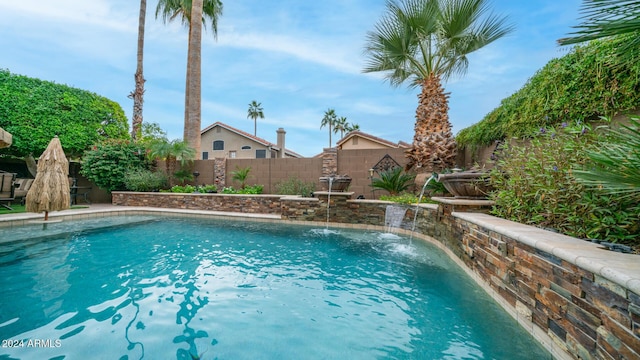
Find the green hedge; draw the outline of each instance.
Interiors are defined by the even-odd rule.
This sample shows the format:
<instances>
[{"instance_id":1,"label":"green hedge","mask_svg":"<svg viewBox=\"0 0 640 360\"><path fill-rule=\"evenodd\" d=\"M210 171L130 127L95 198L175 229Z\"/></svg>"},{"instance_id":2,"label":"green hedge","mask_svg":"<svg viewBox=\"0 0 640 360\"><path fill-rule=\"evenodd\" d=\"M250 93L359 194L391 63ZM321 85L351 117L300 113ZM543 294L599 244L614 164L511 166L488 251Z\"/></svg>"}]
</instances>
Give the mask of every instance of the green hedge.
<instances>
[{"instance_id":1,"label":"green hedge","mask_svg":"<svg viewBox=\"0 0 640 360\"><path fill-rule=\"evenodd\" d=\"M553 126L566 122L597 119L601 116L609 116L638 108L640 103L640 55L635 55L632 61L623 61L615 56L615 51L626 38L621 37L613 39L594 41L584 46L575 47L571 52L560 58L553 59L533 76L522 88L512 95L502 100L501 105L488 114L479 122L461 131L455 138L461 147L474 147L491 144L495 141L513 137L528 137L538 132L540 128Z\"/></svg>"},{"instance_id":2,"label":"green hedge","mask_svg":"<svg viewBox=\"0 0 640 360\"><path fill-rule=\"evenodd\" d=\"M79 156L92 145L105 138L128 139L128 121L120 105L106 98L91 92L63 85L11 73L7 70L0 69L0 127L13 134L13 145L0 153L23 157L31 155L38 158L51 140L57 133L61 141L66 154L73 157Z\"/></svg>"}]
</instances>

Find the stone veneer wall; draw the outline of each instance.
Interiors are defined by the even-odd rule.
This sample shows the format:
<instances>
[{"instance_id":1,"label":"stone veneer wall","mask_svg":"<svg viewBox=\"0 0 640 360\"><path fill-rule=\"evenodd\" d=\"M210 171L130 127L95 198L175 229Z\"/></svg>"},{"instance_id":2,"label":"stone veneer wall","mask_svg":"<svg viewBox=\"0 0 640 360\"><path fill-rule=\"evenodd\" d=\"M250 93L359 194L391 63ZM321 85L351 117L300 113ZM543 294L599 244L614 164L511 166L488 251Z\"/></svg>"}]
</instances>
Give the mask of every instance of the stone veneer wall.
<instances>
[{"instance_id":1,"label":"stone veneer wall","mask_svg":"<svg viewBox=\"0 0 640 360\"><path fill-rule=\"evenodd\" d=\"M113 192L112 193L112 205L153 207L179 209L204 210L241 213L264 214L281 214L280 203L281 195L249 195L227 194L204 194L158 193L136 192Z\"/></svg>"},{"instance_id":2,"label":"stone veneer wall","mask_svg":"<svg viewBox=\"0 0 640 360\"><path fill-rule=\"evenodd\" d=\"M521 226L519 230L499 232L492 230L481 221L476 222L465 219L464 213L452 213L449 206L421 205L415 226L415 234L436 241L462 264L466 265L467 271L489 291L495 299L558 358L591 359L640 359L640 294L550 253L517 240L518 231L530 232L539 230L516 223L511 224ZM113 192L114 204L123 205L171 207L243 212L280 213L283 220L326 222L328 193L316 192L316 198L266 196L238 197L187 194L175 195ZM389 203L367 200L351 200L352 193L331 193L329 208L329 221L340 223L384 226L384 214ZM408 206L401 228L411 232L416 207ZM487 217L502 222L507 220ZM562 235L549 233L549 237Z\"/></svg>"}]
</instances>

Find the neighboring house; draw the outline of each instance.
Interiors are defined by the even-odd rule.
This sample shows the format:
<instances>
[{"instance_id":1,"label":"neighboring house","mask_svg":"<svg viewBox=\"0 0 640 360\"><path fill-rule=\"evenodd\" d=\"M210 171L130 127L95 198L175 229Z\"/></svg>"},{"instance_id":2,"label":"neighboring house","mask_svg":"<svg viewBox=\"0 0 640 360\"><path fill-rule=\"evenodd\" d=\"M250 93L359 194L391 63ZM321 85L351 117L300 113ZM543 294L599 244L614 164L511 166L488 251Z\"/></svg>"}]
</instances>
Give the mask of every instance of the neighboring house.
<instances>
[{"instance_id":1,"label":"neighboring house","mask_svg":"<svg viewBox=\"0 0 640 360\"><path fill-rule=\"evenodd\" d=\"M281 127L277 131L277 144L272 143L243 131L220 122L216 122L201 131L201 138L202 160L217 158L236 158L240 159L257 158L302 158L302 156L285 148L285 131Z\"/></svg>"},{"instance_id":2,"label":"neighboring house","mask_svg":"<svg viewBox=\"0 0 640 360\"><path fill-rule=\"evenodd\" d=\"M338 150L350 150L373 149L398 148L409 148L412 146L405 142L401 141L396 144L378 137L359 131L353 131L346 134L346 136L339 140L336 145Z\"/></svg>"}]
</instances>

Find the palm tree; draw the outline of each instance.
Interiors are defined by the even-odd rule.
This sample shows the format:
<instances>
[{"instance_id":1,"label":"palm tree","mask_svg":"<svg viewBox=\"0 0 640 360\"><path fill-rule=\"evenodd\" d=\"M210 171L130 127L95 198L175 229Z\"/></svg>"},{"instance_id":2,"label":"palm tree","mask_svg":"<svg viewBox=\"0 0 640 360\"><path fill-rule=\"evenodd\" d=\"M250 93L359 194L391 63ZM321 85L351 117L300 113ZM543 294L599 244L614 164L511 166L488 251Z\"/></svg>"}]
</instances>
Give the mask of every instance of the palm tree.
<instances>
[{"instance_id":1,"label":"palm tree","mask_svg":"<svg viewBox=\"0 0 640 360\"><path fill-rule=\"evenodd\" d=\"M135 90L129 94L129 98L133 99L132 129L131 136L134 141L140 138L143 119L143 104L144 86L145 80L143 74L143 62L144 40L144 36L146 13L146 0L141 0L140 5L137 50L137 65L136 72L134 76L135 82Z\"/></svg>"},{"instance_id":2,"label":"palm tree","mask_svg":"<svg viewBox=\"0 0 640 360\"><path fill-rule=\"evenodd\" d=\"M337 117L334 109L329 108L327 111L325 111L323 119L322 119L320 128L322 129L323 127L328 126L329 128L329 148L333 147L332 146L331 134L332 132L332 127L335 123L337 121Z\"/></svg>"},{"instance_id":3,"label":"palm tree","mask_svg":"<svg viewBox=\"0 0 640 360\"><path fill-rule=\"evenodd\" d=\"M247 118L252 118L254 121L254 136L257 136L257 118L259 118L264 119L263 108L262 110L261 104L253 100L249 105Z\"/></svg>"},{"instance_id":4,"label":"palm tree","mask_svg":"<svg viewBox=\"0 0 640 360\"><path fill-rule=\"evenodd\" d=\"M241 189L245 189L246 185L246 181L248 180L249 174L251 170L251 167L240 168L236 166L236 170L232 172L232 180L236 181L240 183L240 187Z\"/></svg>"},{"instance_id":5,"label":"palm tree","mask_svg":"<svg viewBox=\"0 0 640 360\"><path fill-rule=\"evenodd\" d=\"M159 0L156 10L156 18L160 15L165 23L180 17L183 24L189 28L189 39L187 69L185 93L185 110L184 139L196 152L196 156L199 160L201 154L200 150L201 120L201 38L203 23L206 27L206 20L210 20L212 31L216 39L218 18L222 13L222 2L218 0Z\"/></svg>"},{"instance_id":6,"label":"palm tree","mask_svg":"<svg viewBox=\"0 0 640 360\"><path fill-rule=\"evenodd\" d=\"M151 143L149 146L149 151L148 156L153 159L165 160L165 167L170 187L174 185L174 174L176 173L177 163L179 160L182 167L196 158L196 150L191 147L186 141L176 140L168 141L161 139Z\"/></svg>"},{"instance_id":7,"label":"palm tree","mask_svg":"<svg viewBox=\"0 0 640 360\"><path fill-rule=\"evenodd\" d=\"M487 0L403 0L399 2L388 0L387 5L387 12L375 26L375 30L368 33L365 51L369 61L363 72L386 72L386 78L392 86L399 86L408 80L413 87L422 87L416 114L415 132L412 148L407 151L408 162L407 169L417 166L428 172L454 167L457 149L448 116L448 96L440 82L454 75L461 75L466 72L468 65L467 55L487 45L512 31L514 27L506 24L506 18L489 13Z\"/></svg>"},{"instance_id":8,"label":"palm tree","mask_svg":"<svg viewBox=\"0 0 640 360\"><path fill-rule=\"evenodd\" d=\"M378 189L387 190L391 196L395 196L408 189L413 183L415 179L415 175L404 172L401 167L397 167L381 172L379 178L372 178L371 185L374 189Z\"/></svg>"},{"instance_id":9,"label":"palm tree","mask_svg":"<svg viewBox=\"0 0 640 360\"><path fill-rule=\"evenodd\" d=\"M557 40L560 45L570 45L610 36L615 36L625 34L630 34L629 40L627 44L619 49L619 54L626 56L631 52L635 52L640 44L640 1L634 0L584 0L581 11L583 15L584 20L580 26L573 27L579 30L571 35L573 36Z\"/></svg>"},{"instance_id":10,"label":"palm tree","mask_svg":"<svg viewBox=\"0 0 640 360\"><path fill-rule=\"evenodd\" d=\"M360 128L359 124L353 123L351 123L346 125L345 130L348 133L354 131L359 131L360 129Z\"/></svg>"},{"instance_id":11,"label":"palm tree","mask_svg":"<svg viewBox=\"0 0 640 360\"><path fill-rule=\"evenodd\" d=\"M344 133L348 124L347 119L346 117L340 117L339 119L338 117L334 123L334 128L333 132L337 134L339 131L340 133L341 138L344 137Z\"/></svg>"}]
</instances>

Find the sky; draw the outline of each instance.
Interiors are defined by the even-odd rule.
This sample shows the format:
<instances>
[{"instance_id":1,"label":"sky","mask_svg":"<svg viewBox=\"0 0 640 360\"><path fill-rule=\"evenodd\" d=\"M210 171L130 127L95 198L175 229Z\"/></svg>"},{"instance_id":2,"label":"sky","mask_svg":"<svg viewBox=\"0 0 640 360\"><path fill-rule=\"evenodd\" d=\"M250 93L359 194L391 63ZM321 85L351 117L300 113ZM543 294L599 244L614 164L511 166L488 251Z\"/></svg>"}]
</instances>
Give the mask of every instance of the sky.
<instances>
[{"instance_id":1,"label":"sky","mask_svg":"<svg viewBox=\"0 0 640 360\"><path fill-rule=\"evenodd\" d=\"M242 0L224 1L223 14L219 19L217 41L209 30L202 35L202 129L218 121L252 134L255 122L247 116L249 102L254 100L262 104L265 119L258 119L257 136L275 144L277 128L286 129L286 148L307 157L321 153L329 144L329 129L320 127L324 113L330 108L366 133L394 142L412 142L418 90L407 85L392 87L381 74L362 73L366 63L364 50L367 32L371 31L385 12L385 0ZM0 67L11 72L95 92L120 104L130 122L134 103L128 96L134 88L136 60L139 0L0 0ZM558 46L556 40L572 32L580 22L581 0L494 0L489 2L496 13L507 16L515 31L470 55L467 73L444 82L445 91L450 93L449 114L454 134L480 120L519 88L551 59L565 55L570 48ZM171 139L182 139L184 124L184 97L188 31L180 21L166 24L154 17L157 1L147 0L144 60L145 91L143 121L159 124ZM332 146L340 138L340 134L332 134Z\"/></svg>"}]
</instances>

